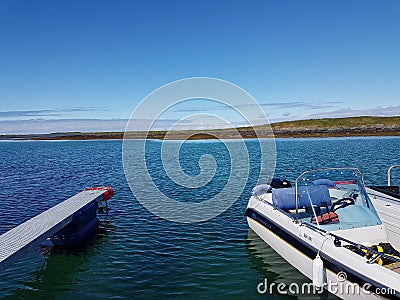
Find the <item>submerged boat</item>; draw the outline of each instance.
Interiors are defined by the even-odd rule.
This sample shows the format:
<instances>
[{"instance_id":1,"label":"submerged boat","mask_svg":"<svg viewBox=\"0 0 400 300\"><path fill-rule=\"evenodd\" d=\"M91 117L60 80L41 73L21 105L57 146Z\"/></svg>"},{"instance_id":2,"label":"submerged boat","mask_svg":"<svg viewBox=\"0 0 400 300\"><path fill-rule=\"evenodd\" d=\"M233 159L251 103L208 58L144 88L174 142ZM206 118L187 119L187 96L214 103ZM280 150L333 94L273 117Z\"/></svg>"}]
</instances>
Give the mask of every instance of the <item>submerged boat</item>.
<instances>
[{"instance_id":1,"label":"submerged boat","mask_svg":"<svg viewBox=\"0 0 400 300\"><path fill-rule=\"evenodd\" d=\"M114 194L112 187L99 187L97 188L88 188L48 209L17 226L0 235L0 271L4 270L10 266L27 253L39 246L41 247L43 254L50 253L54 246L60 246L64 247L74 246L88 240L91 234L95 232L99 226L99 221L97 213L108 212L108 206L107 202Z\"/></svg>"},{"instance_id":2,"label":"submerged boat","mask_svg":"<svg viewBox=\"0 0 400 300\"><path fill-rule=\"evenodd\" d=\"M72 247L85 242L98 230L100 223L98 216L99 213L107 213L109 210L108 205L108 201L114 194L112 187L97 187L95 188L87 188L83 191L100 191L104 190L103 197L97 201L92 201L73 214L71 222L53 235L41 243L41 247L47 252L53 247Z\"/></svg>"},{"instance_id":3,"label":"submerged boat","mask_svg":"<svg viewBox=\"0 0 400 300\"><path fill-rule=\"evenodd\" d=\"M248 203L246 214L249 227L288 262L313 281L313 293L326 289L340 298L359 299L400 298L400 254L393 246L387 231L366 191L362 174L358 168L330 168L304 172L298 177L293 185L285 180L273 179L270 185L256 186Z\"/></svg>"}]
</instances>

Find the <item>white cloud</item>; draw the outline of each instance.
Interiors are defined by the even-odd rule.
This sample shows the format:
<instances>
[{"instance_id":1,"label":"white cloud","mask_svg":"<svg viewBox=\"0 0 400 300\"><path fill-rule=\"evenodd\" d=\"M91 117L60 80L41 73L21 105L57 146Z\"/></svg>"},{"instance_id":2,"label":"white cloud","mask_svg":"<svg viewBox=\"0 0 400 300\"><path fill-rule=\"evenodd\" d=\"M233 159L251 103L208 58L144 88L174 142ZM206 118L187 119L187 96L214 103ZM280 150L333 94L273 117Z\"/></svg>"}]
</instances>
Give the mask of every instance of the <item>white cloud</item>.
<instances>
[{"instance_id":1,"label":"white cloud","mask_svg":"<svg viewBox=\"0 0 400 300\"><path fill-rule=\"evenodd\" d=\"M287 116L283 113L281 117L270 118L272 122L286 121L295 120L308 119L331 118L351 117L360 116L381 116L385 117L394 116L400 116L400 106L390 106L386 107L378 106L374 107L362 109L358 109L342 108L334 110L321 112L317 112L308 114L300 114L294 115L294 114Z\"/></svg>"},{"instance_id":2,"label":"white cloud","mask_svg":"<svg viewBox=\"0 0 400 300\"><path fill-rule=\"evenodd\" d=\"M0 134L24 134L43 133L66 132L98 132L113 131L122 132L125 130L128 120L126 119L29 119L31 120L24 119L20 120L0 120ZM217 129L233 127L249 126L243 118L224 120L220 116L219 119L206 114L196 114L187 118L165 119L160 119L153 123L151 120L146 119L142 119L131 121L129 130L136 131L142 131L147 129L152 123L152 130L167 130L173 127L180 130L185 129L191 130L202 129ZM400 115L400 106L390 106L386 107L379 106L363 109L356 109L344 108L328 111L323 111L303 114L286 111L268 114L271 122L285 121L307 119L350 117L357 116L396 116ZM252 120L253 125L261 125L266 119L260 115L258 119Z\"/></svg>"},{"instance_id":3,"label":"white cloud","mask_svg":"<svg viewBox=\"0 0 400 300\"><path fill-rule=\"evenodd\" d=\"M71 113L83 112L86 113L90 111L100 111L102 108L90 107L71 107L73 108L51 109L26 110L3 111L0 111L0 119L19 119L37 117L58 117L67 115Z\"/></svg>"},{"instance_id":4,"label":"white cloud","mask_svg":"<svg viewBox=\"0 0 400 300\"><path fill-rule=\"evenodd\" d=\"M25 134L65 132L99 132L114 131L121 132L125 131L128 121L127 119L33 119L29 120L6 120L0 121L0 134ZM164 130L169 128L179 120L175 119L160 119L153 122L152 120L144 119L138 119L130 122L129 130L134 131L145 131L152 123L151 130ZM185 124L190 127L190 123Z\"/></svg>"},{"instance_id":5,"label":"white cloud","mask_svg":"<svg viewBox=\"0 0 400 300\"><path fill-rule=\"evenodd\" d=\"M127 120L111 120L89 119L61 119L57 120L41 119L36 119L34 120L20 120L0 121L0 134L21 134L42 133L65 132L85 132L108 131L124 131Z\"/></svg>"}]
</instances>

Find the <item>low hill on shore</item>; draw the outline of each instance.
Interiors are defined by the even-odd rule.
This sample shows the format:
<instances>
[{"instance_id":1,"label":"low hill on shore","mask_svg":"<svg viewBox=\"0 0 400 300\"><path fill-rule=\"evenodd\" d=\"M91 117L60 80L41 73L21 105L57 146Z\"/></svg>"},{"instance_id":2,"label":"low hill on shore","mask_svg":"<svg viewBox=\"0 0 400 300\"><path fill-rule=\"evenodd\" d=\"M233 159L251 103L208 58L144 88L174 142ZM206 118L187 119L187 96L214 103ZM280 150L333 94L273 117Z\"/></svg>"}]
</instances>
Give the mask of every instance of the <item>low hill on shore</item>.
<instances>
[{"instance_id":1,"label":"low hill on shore","mask_svg":"<svg viewBox=\"0 0 400 300\"><path fill-rule=\"evenodd\" d=\"M299 137L340 136L363 136L400 135L400 116L392 117L376 117L364 116L362 117L332 118L316 119L293 121L274 123L272 126L275 136L288 137Z\"/></svg>"},{"instance_id":2,"label":"low hill on shore","mask_svg":"<svg viewBox=\"0 0 400 300\"><path fill-rule=\"evenodd\" d=\"M354 136L400 136L400 116L392 117L376 117L365 116L361 117L335 118L314 119L282 122L270 124L273 131L273 136L278 137L331 137ZM136 139L212 139L219 138L224 139L241 138L255 138L257 137L253 128L249 127L242 127L234 129L194 130L170 131L167 135L167 131L135 132L126 133L122 132L73 132L42 134L10 135L0 135L0 140L84 140L107 139L123 139L125 133L125 138ZM259 138L272 137L268 125L256 126Z\"/></svg>"}]
</instances>

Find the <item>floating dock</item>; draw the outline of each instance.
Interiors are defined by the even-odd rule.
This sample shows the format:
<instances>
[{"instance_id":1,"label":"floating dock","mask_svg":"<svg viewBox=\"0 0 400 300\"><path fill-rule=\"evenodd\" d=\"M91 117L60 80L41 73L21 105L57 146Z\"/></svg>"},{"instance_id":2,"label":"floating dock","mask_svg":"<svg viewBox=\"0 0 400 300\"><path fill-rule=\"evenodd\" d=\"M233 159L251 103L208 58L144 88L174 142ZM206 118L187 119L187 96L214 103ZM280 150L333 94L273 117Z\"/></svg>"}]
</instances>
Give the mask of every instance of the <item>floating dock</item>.
<instances>
[{"instance_id":1,"label":"floating dock","mask_svg":"<svg viewBox=\"0 0 400 300\"><path fill-rule=\"evenodd\" d=\"M104 196L108 196L109 191L105 188L87 189L34 217L20 225L8 231L0 236L0 271L5 269L28 252L32 251L48 238L56 233L72 221L73 215L92 202L106 200Z\"/></svg>"}]
</instances>

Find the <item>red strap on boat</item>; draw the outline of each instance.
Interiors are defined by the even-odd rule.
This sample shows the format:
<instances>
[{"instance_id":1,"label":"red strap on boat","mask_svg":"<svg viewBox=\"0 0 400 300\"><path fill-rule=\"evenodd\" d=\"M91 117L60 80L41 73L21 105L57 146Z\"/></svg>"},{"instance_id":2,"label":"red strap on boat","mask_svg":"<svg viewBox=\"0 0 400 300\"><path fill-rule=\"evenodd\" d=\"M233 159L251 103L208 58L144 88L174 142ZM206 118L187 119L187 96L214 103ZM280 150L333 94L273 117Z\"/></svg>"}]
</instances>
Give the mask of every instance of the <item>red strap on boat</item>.
<instances>
[{"instance_id":1,"label":"red strap on boat","mask_svg":"<svg viewBox=\"0 0 400 300\"><path fill-rule=\"evenodd\" d=\"M338 184L354 184L357 182L354 180L352 181L336 181L333 183Z\"/></svg>"},{"instance_id":2,"label":"red strap on boat","mask_svg":"<svg viewBox=\"0 0 400 300\"><path fill-rule=\"evenodd\" d=\"M103 201L107 201L108 200L112 197L113 197L114 193L113 189L111 187L107 187L107 190L104 192L103 197Z\"/></svg>"},{"instance_id":3,"label":"red strap on boat","mask_svg":"<svg viewBox=\"0 0 400 300\"><path fill-rule=\"evenodd\" d=\"M104 194L103 192L103 197L102 201L106 201L113 197L114 193L113 189L110 187L103 186L101 187L95 187L85 188L84 191L99 190L105 190Z\"/></svg>"},{"instance_id":4,"label":"red strap on boat","mask_svg":"<svg viewBox=\"0 0 400 300\"><path fill-rule=\"evenodd\" d=\"M95 190L104 190L108 188L109 187L103 186L99 187L89 187L84 189L84 191Z\"/></svg>"}]
</instances>

